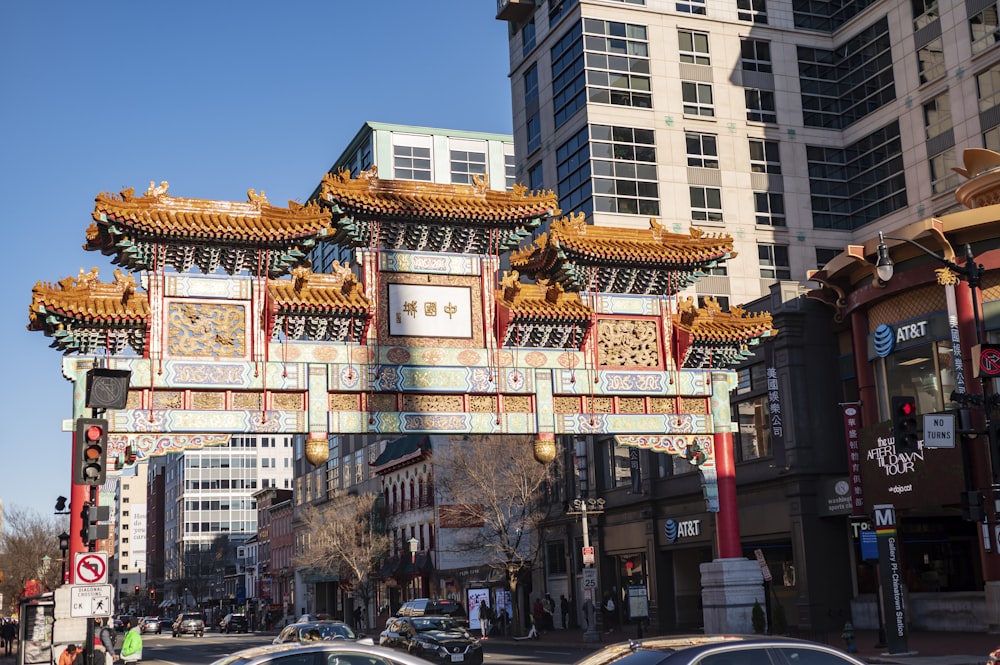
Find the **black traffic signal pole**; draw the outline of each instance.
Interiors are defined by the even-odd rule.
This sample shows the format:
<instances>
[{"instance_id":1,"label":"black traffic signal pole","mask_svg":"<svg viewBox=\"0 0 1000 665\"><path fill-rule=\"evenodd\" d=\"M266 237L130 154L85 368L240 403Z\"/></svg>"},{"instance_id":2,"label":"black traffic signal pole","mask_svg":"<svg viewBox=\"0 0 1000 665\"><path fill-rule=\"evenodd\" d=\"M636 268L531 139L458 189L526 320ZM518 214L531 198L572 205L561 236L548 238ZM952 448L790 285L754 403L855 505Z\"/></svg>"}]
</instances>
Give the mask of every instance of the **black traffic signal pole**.
<instances>
[{"instance_id":1,"label":"black traffic signal pole","mask_svg":"<svg viewBox=\"0 0 1000 665\"><path fill-rule=\"evenodd\" d=\"M90 665L104 665L104 663L95 663L95 625L94 618L90 616L87 620L86 641L84 651L85 658L84 662ZM89 505L96 507L99 499L98 489L96 485L89 486ZM91 414L92 418L99 418L103 416L105 410L94 408ZM96 540L88 540L87 546L89 552L96 552ZM107 465L107 451L105 448L105 458L101 462L102 465ZM83 528L88 529L89 525L85 524Z\"/></svg>"}]
</instances>

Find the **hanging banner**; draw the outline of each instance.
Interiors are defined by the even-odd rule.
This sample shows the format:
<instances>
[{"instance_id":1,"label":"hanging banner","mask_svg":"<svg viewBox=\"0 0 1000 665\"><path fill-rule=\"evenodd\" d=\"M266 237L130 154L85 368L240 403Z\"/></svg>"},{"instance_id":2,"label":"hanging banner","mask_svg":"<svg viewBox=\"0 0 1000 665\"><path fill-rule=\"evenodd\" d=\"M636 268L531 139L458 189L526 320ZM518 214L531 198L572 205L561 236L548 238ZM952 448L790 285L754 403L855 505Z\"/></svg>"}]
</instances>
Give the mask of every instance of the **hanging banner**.
<instances>
[{"instance_id":1,"label":"hanging banner","mask_svg":"<svg viewBox=\"0 0 1000 665\"><path fill-rule=\"evenodd\" d=\"M859 403L842 403L841 406L847 450L848 468L848 478L852 515L865 516L861 468L860 435L860 412Z\"/></svg>"}]
</instances>

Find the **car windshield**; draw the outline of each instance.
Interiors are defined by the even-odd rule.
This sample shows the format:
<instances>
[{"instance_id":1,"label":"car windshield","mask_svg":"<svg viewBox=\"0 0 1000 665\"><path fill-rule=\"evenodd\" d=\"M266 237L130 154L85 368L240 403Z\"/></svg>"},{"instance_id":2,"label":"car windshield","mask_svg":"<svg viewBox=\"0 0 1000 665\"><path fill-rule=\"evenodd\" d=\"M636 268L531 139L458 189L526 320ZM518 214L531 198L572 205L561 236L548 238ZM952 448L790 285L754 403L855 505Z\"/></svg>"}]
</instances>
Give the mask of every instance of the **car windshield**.
<instances>
[{"instance_id":1,"label":"car windshield","mask_svg":"<svg viewBox=\"0 0 1000 665\"><path fill-rule=\"evenodd\" d=\"M414 627L418 632L434 630L454 630L459 628L458 624L455 620L448 617L423 617L412 620Z\"/></svg>"},{"instance_id":2,"label":"car windshield","mask_svg":"<svg viewBox=\"0 0 1000 665\"><path fill-rule=\"evenodd\" d=\"M303 626L298 630L300 640L307 641L315 639L313 631L317 631L321 639L325 640L340 639L355 639L355 635L347 624L322 624L316 624Z\"/></svg>"}]
</instances>

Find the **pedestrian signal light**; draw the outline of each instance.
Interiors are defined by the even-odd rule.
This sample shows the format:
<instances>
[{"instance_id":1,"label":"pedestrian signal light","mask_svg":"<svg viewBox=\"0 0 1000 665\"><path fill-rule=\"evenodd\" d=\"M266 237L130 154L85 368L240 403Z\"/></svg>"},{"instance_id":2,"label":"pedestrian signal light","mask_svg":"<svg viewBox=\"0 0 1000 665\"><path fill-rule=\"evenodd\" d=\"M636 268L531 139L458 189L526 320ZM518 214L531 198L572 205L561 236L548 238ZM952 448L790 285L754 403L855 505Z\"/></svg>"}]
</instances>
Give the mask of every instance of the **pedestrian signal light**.
<instances>
[{"instance_id":1,"label":"pedestrian signal light","mask_svg":"<svg viewBox=\"0 0 1000 665\"><path fill-rule=\"evenodd\" d=\"M140 590L140 584L139 586L138 584L134 586L134 590L136 594L138 594Z\"/></svg>"},{"instance_id":2,"label":"pedestrian signal light","mask_svg":"<svg viewBox=\"0 0 1000 665\"><path fill-rule=\"evenodd\" d=\"M80 535L84 543L94 543L99 540L103 540L109 538L109 526L100 522L107 522L110 518L110 507L94 505L88 503L83 505L81 512L82 525Z\"/></svg>"},{"instance_id":3,"label":"pedestrian signal light","mask_svg":"<svg viewBox=\"0 0 1000 665\"><path fill-rule=\"evenodd\" d=\"M77 421L75 445L76 449L76 465L74 477L74 484L94 486L100 486L105 482L106 476L108 433L108 423L106 419L80 418Z\"/></svg>"},{"instance_id":4,"label":"pedestrian signal light","mask_svg":"<svg viewBox=\"0 0 1000 665\"><path fill-rule=\"evenodd\" d=\"M895 450L897 454L919 452L919 433L917 423L915 398L908 396L892 396L891 401L893 434L895 441Z\"/></svg>"}]
</instances>

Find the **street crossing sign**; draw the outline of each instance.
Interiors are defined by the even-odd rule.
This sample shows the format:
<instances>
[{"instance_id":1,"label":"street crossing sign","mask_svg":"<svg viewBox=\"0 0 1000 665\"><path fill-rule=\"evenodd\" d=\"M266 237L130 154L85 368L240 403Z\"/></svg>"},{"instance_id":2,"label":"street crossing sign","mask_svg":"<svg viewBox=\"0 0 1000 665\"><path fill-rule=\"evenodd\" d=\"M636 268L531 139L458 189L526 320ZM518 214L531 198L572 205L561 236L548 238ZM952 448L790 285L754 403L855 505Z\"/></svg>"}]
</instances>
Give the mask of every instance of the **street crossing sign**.
<instances>
[{"instance_id":1,"label":"street crossing sign","mask_svg":"<svg viewBox=\"0 0 1000 665\"><path fill-rule=\"evenodd\" d=\"M78 584L106 584L108 581L108 556L106 552L85 552L75 554L74 571L75 573L74 582Z\"/></svg>"},{"instance_id":2,"label":"street crossing sign","mask_svg":"<svg viewBox=\"0 0 1000 665\"><path fill-rule=\"evenodd\" d=\"M109 584L87 584L85 585L72 585L70 589L70 599L71 603L70 618L86 618L109 617L113 614L112 599L113 586Z\"/></svg>"}]
</instances>

